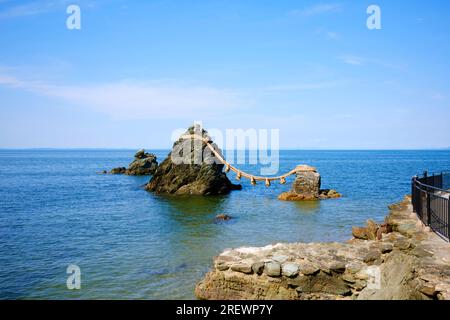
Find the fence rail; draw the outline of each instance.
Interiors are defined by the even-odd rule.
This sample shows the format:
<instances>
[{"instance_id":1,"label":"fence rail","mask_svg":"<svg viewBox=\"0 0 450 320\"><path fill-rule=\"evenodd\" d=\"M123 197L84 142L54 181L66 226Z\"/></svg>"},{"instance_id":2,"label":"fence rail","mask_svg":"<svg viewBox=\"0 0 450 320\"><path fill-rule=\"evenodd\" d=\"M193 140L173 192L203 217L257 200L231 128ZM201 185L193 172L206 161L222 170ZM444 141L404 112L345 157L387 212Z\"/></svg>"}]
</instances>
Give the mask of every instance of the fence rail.
<instances>
[{"instance_id":1,"label":"fence rail","mask_svg":"<svg viewBox=\"0 0 450 320\"><path fill-rule=\"evenodd\" d=\"M449 217L450 211L450 173L443 173L430 175L425 171L422 177L416 176L412 178L412 200L413 210L425 225L429 226L434 232L446 240L450 241L449 237L450 231Z\"/></svg>"}]
</instances>

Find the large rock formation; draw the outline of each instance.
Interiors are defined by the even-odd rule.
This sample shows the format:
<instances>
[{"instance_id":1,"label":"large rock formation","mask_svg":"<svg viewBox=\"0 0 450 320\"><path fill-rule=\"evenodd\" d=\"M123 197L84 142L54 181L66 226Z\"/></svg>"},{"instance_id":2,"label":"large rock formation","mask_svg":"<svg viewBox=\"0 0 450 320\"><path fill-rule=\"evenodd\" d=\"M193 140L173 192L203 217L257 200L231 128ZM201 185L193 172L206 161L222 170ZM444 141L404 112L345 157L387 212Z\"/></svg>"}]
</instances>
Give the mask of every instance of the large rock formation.
<instances>
[{"instance_id":1,"label":"large rock formation","mask_svg":"<svg viewBox=\"0 0 450 320\"><path fill-rule=\"evenodd\" d=\"M113 168L110 172L110 174L122 174L139 176L146 175L153 175L158 167L157 159L155 155L150 153L146 153L144 149L140 149L135 155L135 159L129 164L128 168L123 167Z\"/></svg>"},{"instance_id":2,"label":"large rock formation","mask_svg":"<svg viewBox=\"0 0 450 320\"><path fill-rule=\"evenodd\" d=\"M213 153L207 148L205 143L197 139L185 139L181 138L175 143L167 158L162 162L146 187L147 190L160 194L193 195L221 195L229 193L231 190L240 189L242 186L232 184L223 171L224 165L218 162ZM184 134L198 134L210 140L206 131L192 127ZM219 148L211 142L215 149L220 153Z\"/></svg>"},{"instance_id":3,"label":"large rock formation","mask_svg":"<svg viewBox=\"0 0 450 320\"><path fill-rule=\"evenodd\" d=\"M281 194L278 198L284 201L307 201L323 199L338 198L341 196L339 193L334 190L327 189L321 190L321 177L316 168L306 165L300 165L296 167L297 172L296 174L296 178L293 184L292 190Z\"/></svg>"},{"instance_id":4,"label":"large rock formation","mask_svg":"<svg viewBox=\"0 0 450 320\"><path fill-rule=\"evenodd\" d=\"M440 299L450 300L450 250L447 243L433 233L426 230L412 213L409 197L392 208L385 222L393 231L389 233L382 233L381 240L369 240L353 239L345 243L309 243L278 244L260 248L242 248L225 251L215 259L213 269L196 287L196 296L201 299L353 299L367 300ZM383 227L370 222L366 230L370 232Z\"/></svg>"},{"instance_id":5,"label":"large rock formation","mask_svg":"<svg viewBox=\"0 0 450 320\"><path fill-rule=\"evenodd\" d=\"M125 174L132 175L153 175L156 171L158 166L157 159L155 155L150 153L146 153L144 149L140 149L135 155L135 158L133 162L131 162Z\"/></svg>"}]
</instances>

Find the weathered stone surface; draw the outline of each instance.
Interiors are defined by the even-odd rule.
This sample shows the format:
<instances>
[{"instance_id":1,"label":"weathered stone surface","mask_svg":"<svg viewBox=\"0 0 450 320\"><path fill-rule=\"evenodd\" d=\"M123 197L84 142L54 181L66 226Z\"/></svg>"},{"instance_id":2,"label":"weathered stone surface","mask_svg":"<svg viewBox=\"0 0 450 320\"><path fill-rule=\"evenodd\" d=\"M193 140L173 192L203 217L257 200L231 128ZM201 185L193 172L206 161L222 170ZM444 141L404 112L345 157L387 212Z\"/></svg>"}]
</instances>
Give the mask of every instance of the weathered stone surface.
<instances>
[{"instance_id":1,"label":"weathered stone surface","mask_svg":"<svg viewBox=\"0 0 450 320\"><path fill-rule=\"evenodd\" d=\"M249 274L253 273L251 264L249 263L239 263L231 265L231 270L247 274Z\"/></svg>"},{"instance_id":2,"label":"weathered stone surface","mask_svg":"<svg viewBox=\"0 0 450 320\"><path fill-rule=\"evenodd\" d=\"M124 167L116 167L118 168L113 168L110 172L110 174L125 174L126 170L126 168Z\"/></svg>"},{"instance_id":3,"label":"weathered stone surface","mask_svg":"<svg viewBox=\"0 0 450 320\"><path fill-rule=\"evenodd\" d=\"M367 236L369 240L375 240L377 237L378 224L372 220L368 220L367 223Z\"/></svg>"},{"instance_id":4,"label":"weathered stone surface","mask_svg":"<svg viewBox=\"0 0 450 320\"><path fill-rule=\"evenodd\" d=\"M393 249L393 245L390 243L383 243L380 247L381 253L388 253L392 251Z\"/></svg>"},{"instance_id":5,"label":"weathered stone surface","mask_svg":"<svg viewBox=\"0 0 450 320\"><path fill-rule=\"evenodd\" d=\"M298 278L297 286L296 291L300 293L316 293L336 295L345 296L351 293L349 286L343 280L326 274L321 272L316 276L305 276Z\"/></svg>"},{"instance_id":6,"label":"weathered stone surface","mask_svg":"<svg viewBox=\"0 0 450 320\"><path fill-rule=\"evenodd\" d=\"M129 164L128 168L122 167L115 168L110 171L111 174L121 174L141 176L142 175L152 175L156 170L158 165L156 156L150 153L146 153L144 149L140 149L135 155L135 159Z\"/></svg>"},{"instance_id":7,"label":"weathered stone surface","mask_svg":"<svg viewBox=\"0 0 450 320\"><path fill-rule=\"evenodd\" d=\"M292 191L297 194L301 194L307 197L318 199L321 183L321 179L320 175L315 168L309 167L304 167L301 171L297 172L295 182L294 180Z\"/></svg>"},{"instance_id":8,"label":"weathered stone surface","mask_svg":"<svg viewBox=\"0 0 450 320\"><path fill-rule=\"evenodd\" d=\"M305 275L313 275L319 272L320 270L321 269L317 266L311 263L307 263L303 262L305 263L300 263L300 272Z\"/></svg>"},{"instance_id":9,"label":"weathered stone surface","mask_svg":"<svg viewBox=\"0 0 450 320\"><path fill-rule=\"evenodd\" d=\"M371 250L364 256L363 260L365 263L369 263L378 260L381 256L381 252L377 250Z\"/></svg>"},{"instance_id":10,"label":"weathered stone surface","mask_svg":"<svg viewBox=\"0 0 450 320\"><path fill-rule=\"evenodd\" d=\"M300 165L296 167L297 172L296 174L296 178L293 184L292 190L283 193L278 196L278 199L284 201L311 201L338 198L342 196L335 190L328 189L320 190L321 182L321 177L315 168L305 165Z\"/></svg>"},{"instance_id":11,"label":"weathered stone surface","mask_svg":"<svg viewBox=\"0 0 450 320\"><path fill-rule=\"evenodd\" d=\"M401 227L402 223L410 224L411 214L410 199L406 198L403 202L392 207L390 214L386 219L393 230L404 230L404 234L394 231L388 234L383 234L381 240L364 240L354 239L346 243L305 243L280 244L259 248L240 248L226 251L216 258L215 268L196 287L196 295L202 299L377 299L450 299L450 254L448 244L433 233L428 232L418 224L413 232ZM249 261L257 261L251 264L252 274L243 273L241 266L235 271L224 266L237 264ZM276 257L280 260L287 260L281 264L272 260ZM380 275L379 282L373 276L378 273Z\"/></svg>"},{"instance_id":12,"label":"weathered stone surface","mask_svg":"<svg viewBox=\"0 0 450 320\"><path fill-rule=\"evenodd\" d=\"M265 264L264 269L264 273L270 277L279 277L281 274L281 267L280 263L274 261L270 261L266 263Z\"/></svg>"},{"instance_id":13,"label":"weathered stone surface","mask_svg":"<svg viewBox=\"0 0 450 320\"><path fill-rule=\"evenodd\" d=\"M352 235L357 239L367 240L368 238L368 232L367 228L363 227L352 227Z\"/></svg>"},{"instance_id":14,"label":"weathered stone surface","mask_svg":"<svg viewBox=\"0 0 450 320\"><path fill-rule=\"evenodd\" d=\"M144 149L140 149L135 155L135 158L133 162L131 162L126 172L127 175L133 175L137 176L146 175L152 175L156 172L158 165L157 158L154 154L146 153Z\"/></svg>"},{"instance_id":15,"label":"weathered stone surface","mask_svg":"<svg viewBox=\"0 0 450 320\"><path fill-rule=\"evenodd\" d=\"M146 190L161 194L192 195L220 195L229 193L232 190L240 189L242 186L232 184L223 171L224 165L219 162L211 151L207 148L205 143L197 139L180 139L174 145L172 150L166 159L161 163L150 181L146 186ZM206 131L198 132L198 130L191 126L185 134L197 134L209 139ZM221 153L219 148L211 143L217 152ZM173 159L177 160L174 163Z\"/></svg>"},{"instance_id":16,"label":"weathered stone surface","mask_svg":"<svg viewBox=\"0 0 450 320\"><path fill-rule=\"evenodd\" d=\"M321 200L327 199L331 199L340 198L343 196L335 190L333 189L321 189L319 192L319 199L323 199Z\"/></svg>"},{"instance_id":17,"label":"weathered stone surface","mask_svg":"<svg viewBox=\"0 0 450 320\"><path fill-rule=\"evenodd\" d=\"M252 264L252 270L254 273L259 275L263 273L265 263L263 262L256 262Z\"/></svg>"},{"instance_id":18,"label":"weathered stone surface","mask_svg":"<svg viewBox=\"0 0 450 320\"><path fill-rule=\"evenodd\" d=\"M299 265L295 263L286 263L282 265L282 275L289 278L296 277L299 273Z\"/></svg>"}]
</instances>

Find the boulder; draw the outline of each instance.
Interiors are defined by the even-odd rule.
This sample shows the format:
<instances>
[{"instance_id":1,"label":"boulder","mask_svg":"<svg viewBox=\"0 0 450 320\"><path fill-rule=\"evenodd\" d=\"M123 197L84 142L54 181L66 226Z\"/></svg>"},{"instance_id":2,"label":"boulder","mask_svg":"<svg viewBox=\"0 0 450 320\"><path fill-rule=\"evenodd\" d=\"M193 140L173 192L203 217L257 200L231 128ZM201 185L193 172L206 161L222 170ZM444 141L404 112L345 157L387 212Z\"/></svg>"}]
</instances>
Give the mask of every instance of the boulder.
<instances>
[{"instance_id":1,"label":"boulder","mask_svg":"<svg viewBox=\"0 0 450 320\"><path fill-rule=\"evenodd\" d=\"M278 199L284 201L312 201L316 200L338 198L342 196L335 190L329 189L320 189L321 183L321 177L315 168L307 165L298 165L295 170L297 171L296 178L290 191L283 193L279 195Z\"/></svg>"},{"instance_id":2,"label":"boulder","mask_svg":"<svg viewBox=\"0 0 450 320\"><path fill-rule=\"evenodd\" d=\"M302 165L295 168L298 170L295 181L294 180L292 191L297 194L302 195L306 198L313 198L318 199L320 190L321 182L321 175L317 172L315 168L305 165Z\"/></svg>"},{"instance_id":3,"label":"boulder","mask_svg":"<svg viewBox=\"0 0 450 320\"><path fill-rule=\"evenodd\" d=\"M138 176L147 175L152 175L156 170L158 166L157 159L155 155L150 153L146 153L144 149L140 149L135 155L135 159L129 164L128 168L122 167L113 168L109 173L112 174L122 174Z\"/></svg>"},{"instance_id":4,"label":"boulder","mask_svg":"<svg viewBox=\"0 0 450 320\"><path fill-rule=\"evenodd\" d=\"M209 148L207 148L206 143L200 140L180 137L180 139L174 143L172 150L164 161L159 166L149 183L147 184L146 189L157 194L196 195L220 195L227 194L232 190L241 189L241 186L232 184L223 171L224 165L219 162ZM190 127L185 134L196 134L205 138L209 139L207 131L199 129L199 127ZM219 154L221 154L220 149L210 141L210 143Z\"/></svg>"},{"instance_id":5,"label":"boulder","mask_svg":"<svg viewBox=\"0 0 450 320\"><path fill-rule=\"evenodd\" d=\"M127 175L134 175L138 176L145 175L152 175L155 173L158 166L157 158L154 154L146 153L144 149L141 149L135 154L135 158L133 162L131 162L126 172Z\"/></svg>"}]
</instances>

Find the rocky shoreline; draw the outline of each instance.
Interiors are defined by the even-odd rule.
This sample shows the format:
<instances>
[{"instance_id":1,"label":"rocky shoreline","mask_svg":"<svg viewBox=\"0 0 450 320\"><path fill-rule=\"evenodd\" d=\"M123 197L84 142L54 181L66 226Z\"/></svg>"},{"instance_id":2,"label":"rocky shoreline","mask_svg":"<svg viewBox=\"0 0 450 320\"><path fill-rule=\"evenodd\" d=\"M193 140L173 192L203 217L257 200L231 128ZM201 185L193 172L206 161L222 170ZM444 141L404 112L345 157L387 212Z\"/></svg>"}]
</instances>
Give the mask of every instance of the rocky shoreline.
<instances>
[{"instance_id":1,"label":"rocky shoreline","mask_svg":"<svg viewBox=\"0 0 450 320\"><path fill-rule=\"evenodd\" d=\"M367 228L353 229L354 238L344 243L302 243L278 244L257 248L242 248L227 250L215 258L213 268L196 287L195 292L198 299L278 299L301 300L307 299L358 300L399 300L403 299L426 300L450 300L450 246L422 224L412 212L411 201L408 196L403 201L389 207L390 211L383 225L377 225L369 220Z\"/></svg>"}]
</instances>

